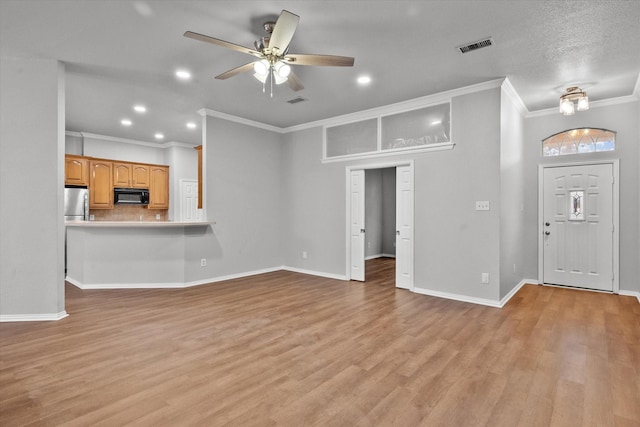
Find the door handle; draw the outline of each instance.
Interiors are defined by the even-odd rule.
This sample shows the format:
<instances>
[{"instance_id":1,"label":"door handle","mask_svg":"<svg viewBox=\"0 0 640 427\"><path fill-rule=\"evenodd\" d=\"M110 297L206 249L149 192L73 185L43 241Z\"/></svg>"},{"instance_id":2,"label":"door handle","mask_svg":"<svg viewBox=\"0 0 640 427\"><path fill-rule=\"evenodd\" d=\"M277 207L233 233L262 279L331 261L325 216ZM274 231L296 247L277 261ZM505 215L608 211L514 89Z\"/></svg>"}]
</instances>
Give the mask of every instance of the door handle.
<instances>
[{"instance_id":1,"label":"door handle","mask_svg":"<svg viewBox=\"0 0 640 427\"><path fill-rule=\"evenodd\" d=\"M550 223L549 222L545 222L545 226L548 226L546 227L550 226Z\"/></svg>"},{"instance_id":2,"label":"door handle","mask_svg":"<svg viewBox=\"0 0 640 427\"><path fill-rule=\"evenodd\" d=\"M365 233L365 229L363 228L361 229L360 230L361 233Z\"/></svg>"},{"instance_id":3,"label":"door handle","mask_svg":"<svg viewBox=\"0 0 640 427\"><path fill-rule=\"evenodd\" d=\"M399 237L400 233L400 230L397 230L396 232L396 236L397 234Z\"/></svg>"},{"instance_id":4,"label":"door handle","mask_svg":"<svg viewBox=\"0 0 640 427\"><path fill-rule=\"evenodd\" d=\"M544 233L546 236L550 235L550 232L549 231L545 231Z\"/></svg>"}]
</instances>

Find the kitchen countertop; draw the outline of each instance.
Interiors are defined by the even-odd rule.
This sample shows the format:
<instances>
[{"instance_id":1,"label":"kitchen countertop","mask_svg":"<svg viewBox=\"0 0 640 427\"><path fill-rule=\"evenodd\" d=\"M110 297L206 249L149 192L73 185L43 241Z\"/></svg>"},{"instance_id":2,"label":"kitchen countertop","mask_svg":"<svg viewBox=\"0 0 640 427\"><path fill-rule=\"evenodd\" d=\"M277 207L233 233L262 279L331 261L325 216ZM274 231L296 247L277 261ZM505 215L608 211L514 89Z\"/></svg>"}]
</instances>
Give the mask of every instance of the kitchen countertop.
<instances>
[{"instance_id":1,"label":"kitchen countertop","mask_svg":"<svg viewBox=\"0 0 640 427\"><path fill-rule=\"evenodd\" d=\"M212 221L184 222L175 221L65 221L65 227L94 227L98 228L102 227L106 228L129 227L147 228L186 227L206 226L214 224L216 223Z\"/></svg>"}]
</instances>

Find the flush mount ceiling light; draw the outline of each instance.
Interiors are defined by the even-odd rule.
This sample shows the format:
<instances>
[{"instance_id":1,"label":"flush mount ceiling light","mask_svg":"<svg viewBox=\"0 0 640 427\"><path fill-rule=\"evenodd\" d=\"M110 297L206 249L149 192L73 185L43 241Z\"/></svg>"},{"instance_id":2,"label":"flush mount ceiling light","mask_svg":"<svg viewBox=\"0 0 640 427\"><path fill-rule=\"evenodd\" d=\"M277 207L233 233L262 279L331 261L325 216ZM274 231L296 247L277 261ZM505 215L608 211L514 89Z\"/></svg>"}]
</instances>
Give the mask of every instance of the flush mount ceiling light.
<instances>
[{"instance_id":1,"label":"flush mount ceiling light","mask_svg":"<svg viewBox=\"0 0 640 427\"><path fill-rule=\"evenodd\" d=\"M589 102L588 97L585 91L576 86L566 88L566 92L560 97L559 112L565 115L572 115L575 113L576 107L574 104L574 100L577 104L577 111L585 111L589 109Z\"/></svg>"}]
</instances>

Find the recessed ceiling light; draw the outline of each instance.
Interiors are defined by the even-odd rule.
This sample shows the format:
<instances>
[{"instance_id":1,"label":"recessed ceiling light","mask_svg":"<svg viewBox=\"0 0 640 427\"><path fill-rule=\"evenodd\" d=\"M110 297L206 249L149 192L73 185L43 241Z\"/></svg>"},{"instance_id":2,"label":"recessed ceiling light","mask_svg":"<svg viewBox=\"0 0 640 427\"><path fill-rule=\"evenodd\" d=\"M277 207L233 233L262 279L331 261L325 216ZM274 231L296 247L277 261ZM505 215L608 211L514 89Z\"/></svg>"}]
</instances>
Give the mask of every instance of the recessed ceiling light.
<instances>
[{"instance_id":1,"label":"recessed ceiling light","mask_svg":"<svg viewBox=\"0 0 640 427\"><path fill-rule=\"evenodd\" d=\"M371 81L371 77L366 75L361 75L363 76L359 76L357 79L358 84L362 85L366 85L370 83Z\"/></svg>"},{"instance_id":2,"label":"recessed ceiling light","mask_svg":"<svg viewBox=\"0 0 640 427\"><path fill-rule=\"evenodd\" d=\"M430 123L433 126L443 123L442 122L441 120L435 120Z\"/></svg>"},{"instance_id":3,"label":"recessed ceiling light","mask_svg":"<svg viewBox=\"0 0 640 427\"><path fill-rule=\"evenodd\" d=\"M132 125L132 121L128 119L122 119L121 122L122 125L126 126L130 126Z\"/></svg>"},{"instance_id":4,"label":"recessed ceiling light","mask_svg":"<svg viewBox=\"0 0 640 427\"><path fill-rule=\"evenodd\" d=\"M189 122L186 124L187 128L191 129L195 129L197 127L196 123L192 122Z\"/></svg>"},{"instance_id":5,"label":"recessed ceiling light","mask_svg":"<svg viewBox=\"0 0 640 427\"><path fill-rule=\"evenodd\" d=\"M176 78L183 80L187 80L191 79L191 74L189 71L182 69L175 71Z\"/></svg>"},{"instance_id":6,"label":"recessed ceiling light","mask_svg":"<svg viewBox=\"0 0 640 427\"><path fill-rule=\"evenodd\" d=\"M164 139L164 134L159 132L157 133L155 133L154 137L159 140Z\"/></svg>"},{"instance_id":7,"label":"recessed ceiling light","mask_svg":"<svg viewBox=\"0 0 640 427\"><path fill-rule=\"evenodd\" d=\"M139 113L145 113L147 110L145 106L143 105L138 104L133 107L134 110Z\"/></svg>"}]
</instances>

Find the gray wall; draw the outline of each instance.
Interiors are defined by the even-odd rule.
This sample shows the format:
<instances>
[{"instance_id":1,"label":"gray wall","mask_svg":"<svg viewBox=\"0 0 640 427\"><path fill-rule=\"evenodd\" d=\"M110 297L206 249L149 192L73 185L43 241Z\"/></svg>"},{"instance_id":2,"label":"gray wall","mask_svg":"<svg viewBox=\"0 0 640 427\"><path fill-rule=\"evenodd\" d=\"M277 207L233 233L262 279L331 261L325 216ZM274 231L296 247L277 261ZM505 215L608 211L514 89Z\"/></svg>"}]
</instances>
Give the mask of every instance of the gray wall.
<instances>
[{"instance_id":1,"label":"gray wall","mask_svg":"<svg viewBox=\"0 0 640 427\"><path fill-rule=\"evenodd\" d=\"M0 316L20 315L53 318L64 314L64 246L63 203L64 109L64 67L58 61L21 59L3 57L0 63L0 244Z\"/></svg>"},{"instance_id":2,"label":"gray wall","mask_svg":"<svg viewBox=\"0 0 640 427\"><path fill-rule=\"evenodd\" d=\"M524 117L504 89L501 94L501 133L500 156L500 299L504 298L523 278L524 251L523 244L525 232L523 195L525 191L523 166L524 160ZM527 279L535 279L536 276L528 276Z\"/></svg>"},{"instance_id":3,"label":"gray wall","mask_svg":"<svg viewBox=\"0 0 640 427\"><path fill-rule=\"evenodd\" d=\"M282 223L282 175L281 134L212 117L205 117L205 150L206 178L205 184L207 219L217 222L206 236L195 235L186 240L188 261L187 281L238 274L283 266L281 244L283 230ZM199 258L208 258L207 267L199 267Z\"/></svg>"},{"instance_id":4,"label":"gray wall","mask_svg":"<svg viewBox=\"0 0 640 427\"><path fill-rule=\"evenodd\" d=\"M365 206L365 257L374 257L384 255L395 255L396 207L396 190L395 186L396 168L384 168L382 169L365 169Z\"/></svg>"},{"instance_id":5,"label":"gray wall","mask_svg":"<svg viewBox=\"0 0 640 427\"><path fill-rule=\"evenodd\" d=\"M413 160L415 169L415 286L422 289L494 300L499 298L499 287L500 109L500 88L457 97L452 100L452 134L456 145L453 150L417 154L410 156L396 156L396 161ZM376 164L377 160L364 160L322 164L322 128L317 128L289 133L284 137L284 213L288 229L283 244L285 265L344 276L346 271L345 228L346 167L354 165ZM488 212L475 212L475 200L490 200L495 208ZM480 284L481 271L491 274L491 284ZM306 249L310 258L304 261L299 254Z\"/></svg>"},{"instance_id":6,"label":"gray wall","mask_svg":"<svg viewBox=\"0 0 640 427\"><path fill-rule=\"evenodd\" d=\"M640 266L639 229L639 193L640 179L638 171L640 166L639 161L640 132L639 125L639 101L625 103L600 107L596 106L587 111L578 113L572 116L565 116L554 114L528 118L525 123L524 169L525 175L525 239L524 243L525 257L524 277L537 277L538 247L538 196L536 191L538 182L538 164L549 164L598 159L620 159L620 180L619 184L620 196L620 289L640 292ZM543 158L541 154L541 140L558 132L579 127L589 127L604 128L617 131L616 151L577 156L566 155L553 158Z\"/></svg>"},{"instance_id":7,"label":"gray wall","mask_svg":"<svg viewBox=\"0 0 640 427\"><path fill-rule=\"evenodd\" d=\"M383 200L382 173L382 169L371 169L365 171L365 258L369 258L381 255L382 251Z\"/></svg>"}]
</instances>

